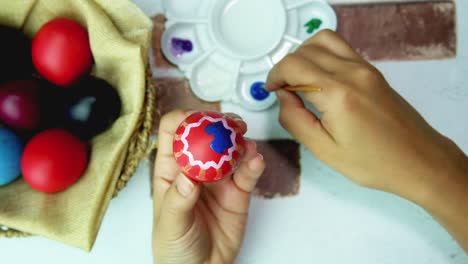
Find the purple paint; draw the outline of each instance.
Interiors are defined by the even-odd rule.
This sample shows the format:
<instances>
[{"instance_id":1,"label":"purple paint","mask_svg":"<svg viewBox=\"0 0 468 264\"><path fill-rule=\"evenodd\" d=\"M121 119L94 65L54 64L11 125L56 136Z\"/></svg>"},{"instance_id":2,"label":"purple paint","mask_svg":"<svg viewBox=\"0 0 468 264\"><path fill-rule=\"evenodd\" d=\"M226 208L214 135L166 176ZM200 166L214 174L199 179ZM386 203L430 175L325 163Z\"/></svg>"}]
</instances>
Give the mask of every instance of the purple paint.
<instances>
[{"instance_id":1,"label":"purple paint","mask_svg":"<svg viewBox=\"0 0 468 264\"><path fill-rule=\"evenodd\" d=\"M175 37L171 39L171 50L172 54L176 57L180 57L186 53L189 53L193 51L193 44L190 40L178 38Z\"/></svg>"}]
</instances>

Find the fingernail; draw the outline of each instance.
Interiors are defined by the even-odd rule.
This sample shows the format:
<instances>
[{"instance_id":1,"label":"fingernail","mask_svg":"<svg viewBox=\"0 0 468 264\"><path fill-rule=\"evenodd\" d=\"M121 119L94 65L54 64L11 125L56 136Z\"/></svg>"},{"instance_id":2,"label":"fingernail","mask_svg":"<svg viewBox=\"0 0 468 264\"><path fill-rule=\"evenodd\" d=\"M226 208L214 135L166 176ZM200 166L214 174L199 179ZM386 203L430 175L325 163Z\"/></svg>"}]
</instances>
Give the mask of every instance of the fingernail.
<instances>
[{"instance_id":1,"label":"fingernail","mask_svg":"<svg viewBox=\"0 0 468 264\"><path fill-rule=\"evenodd\" d=\"M248 165L249 169L253 171L258 170L259 166L259 162L263 161L263 156L261 154L257 154L253 159L248 162Z\"/></svg>"},{"instance_id":2,"label":"fingernail","mask_svg":"<svg viewBox=\"0 0 468 264\"><path fill-rule=\"evenodd\" d=\"M192 182L184 176L183 175L179 175L176 180L176 187L178 191L183 197L187 197L193 192L194 186L193 182Z\"/></svg>"},{"instance_id":3,"label":"fingernail","mask_svg":"<svg viewBox=\"0 0 468 264\"><path fill-rule=\"evenodd\" d=\"M232 119L241 121L243 120L241 116L237 114L233 113L226 113L226 115L232 118Z\"/></svg>"},{"instance_id":4,"label":"fingernail","mask_svg":"<svg viewBox=\"0 0 468 264\"><path fill-rule=\"evenodd\" d=\"M197 112L196 110L186 110L185 113L187 115L191 115Z\"/></svg>"},{"instance_id":5,"label":"fingernail","mask_svg":"<svg viewBox=\"0 0 468 264\"><path fill-rule=\"evenodd\" d=\"M258 153L259 158L262 160L264 160L264 156L262 154Z\"/></svg>"}]
</instances>

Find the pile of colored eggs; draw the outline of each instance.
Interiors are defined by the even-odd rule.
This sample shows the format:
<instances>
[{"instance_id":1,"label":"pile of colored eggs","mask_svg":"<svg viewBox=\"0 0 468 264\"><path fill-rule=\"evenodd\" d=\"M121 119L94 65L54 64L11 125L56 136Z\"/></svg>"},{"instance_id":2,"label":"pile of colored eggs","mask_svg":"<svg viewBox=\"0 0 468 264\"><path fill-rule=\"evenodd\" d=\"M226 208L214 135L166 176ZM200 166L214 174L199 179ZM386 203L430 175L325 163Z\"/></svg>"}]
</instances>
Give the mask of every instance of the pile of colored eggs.
<instances>
[{"instance_id":1,"label":"pile of colored eggs","mask_svg":"<svg viewBox=\"0 0 468 264\"><path fill-rule=\"evenodd\" d=\"M89 74L94 63L87 30L72 19L58 18L48 22L37 32L32 41L25 36L20 30L0 25L0 109L0 189L14 181L22 175L24 180L34 189L41 192L52 193L63 191L75 183L85 172L88 165L90 149L87 142L110 127L120 115L121 109L120 97L115 89L105 81Z\"/></svg>"}]
</instances>

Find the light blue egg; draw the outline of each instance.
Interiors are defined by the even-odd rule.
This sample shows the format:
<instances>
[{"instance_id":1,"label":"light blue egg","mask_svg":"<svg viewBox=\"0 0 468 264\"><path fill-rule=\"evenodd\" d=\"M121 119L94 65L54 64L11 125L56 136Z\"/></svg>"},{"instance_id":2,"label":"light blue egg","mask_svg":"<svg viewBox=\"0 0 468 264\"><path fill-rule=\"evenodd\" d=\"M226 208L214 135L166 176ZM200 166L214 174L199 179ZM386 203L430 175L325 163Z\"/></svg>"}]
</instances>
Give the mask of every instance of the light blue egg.
<instances>
[{"instance_id":1,"label":"light blue egg","mask_svg":"<svg viewBox=\"0 0 468 264\"><path fill-rule=\"evenodd\" d=\"M12 132L5 128L0 128L0 186L4 186L10 183L19 177L21 173L21 159L24 146L20 139Z\"/></svg>"}]
</instances>

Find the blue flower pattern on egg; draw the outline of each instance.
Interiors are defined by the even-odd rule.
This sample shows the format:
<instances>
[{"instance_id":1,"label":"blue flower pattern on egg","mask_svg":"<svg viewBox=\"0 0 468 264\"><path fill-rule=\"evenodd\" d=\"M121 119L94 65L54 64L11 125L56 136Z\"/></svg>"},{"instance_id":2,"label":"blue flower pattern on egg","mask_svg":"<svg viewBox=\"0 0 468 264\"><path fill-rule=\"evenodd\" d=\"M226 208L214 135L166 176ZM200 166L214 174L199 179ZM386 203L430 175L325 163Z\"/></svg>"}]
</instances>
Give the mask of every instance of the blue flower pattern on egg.
<instances>
[{"instance_id":1,"label":"blue flower pattern on egg","mask_svg":"<svg viewBox=\"0 0 468 264\"><path fill-rule=\"evenodd\" d=\"M223 122L220 121L209 125L205 128L205 132L210 135L214 135L214 139L212 142L210 146L213 151L220 154L224 154L226 150L232 147L233 145L231 138L232 131L229 130L225 128Z\"/></svg>"}]
</instances>

